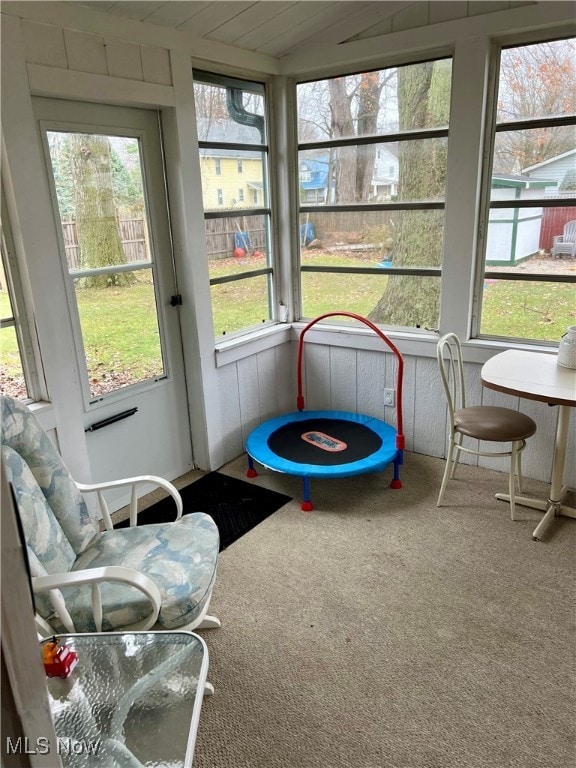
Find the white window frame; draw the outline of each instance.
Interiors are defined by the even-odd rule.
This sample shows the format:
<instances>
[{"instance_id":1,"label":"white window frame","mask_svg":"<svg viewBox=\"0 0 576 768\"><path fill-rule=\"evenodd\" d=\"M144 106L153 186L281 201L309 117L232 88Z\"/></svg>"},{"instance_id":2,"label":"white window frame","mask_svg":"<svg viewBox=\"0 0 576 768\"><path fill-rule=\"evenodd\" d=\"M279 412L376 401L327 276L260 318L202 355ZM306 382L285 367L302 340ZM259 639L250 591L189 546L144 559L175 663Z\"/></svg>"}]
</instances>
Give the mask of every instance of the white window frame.
<instances>
[{"instance_id":1,"label":"white window frame","mask_svg":"<svg viewBox=\"0 0 576 768\"><path fill-rule=\"evenodd\" d=\"M268 332L269 328L278 324L278 310L276 296L278 291L277 280L277 249L276 245L272 182L269 171L270 165L272 124L271 105L273 97L272 90L264 79L242 79L224 74L218 74L203 70L193 70L193 81L225 87L257 86L263 89L265 109L266 141L261 144L245 144L231 143L232 147L240 151L261 151L263 156L262 178L263 182L262 197L257 189L251 189L254 208L234 208L234 217L263 215L267 218L265 226L267 243L270 250L270 258L267 266L256 270L250 270L210 279L210 286L262 276L267 276L269 320L263 323L255 324L226 334L226 338L215 336L216 352L221 347L225 349L232 343L257 333ZM231 211L213 211L204 209L205 219L226 217L231 218ZM215 142L201 139L198 143L200 150L209 150ZM239 164L244 159L238 158Z\"/></svg>"},{"instance_id":2,"label":"white window frame","mask_svg":"<svg viewBox=\"0 0 576 768\"><path fill-rule=\"evenodd\" d=\"M497 123L496 118L501 56L502 50L509 48L517 48L565 38L569 35L553 35L541 31L538 35L523 36L512 40L504 38L494 42L492 47L488 82L489 96L486 114L486 126L484 154L485 160L482 177L482 189L479 211L475 286L471 320L470 337L484 343L501 342L542 346L555 346L557 342L526 338L487 335L480 332L482 312L483 284L485 279L514 280L533 282L546 282L551 284L565 282L576 284L576 276L569 276L532 273L518 273L513 276L496 268L486 269L485 265L488 236L488 224L490 211L505 208L525 209L536 205L543 208L554 208L568 206L576 206L576 196L566 198L561 205L557 199L538 198L532 201L490 201L490 195L495 138L497 133L503 131L520 130L543 126L553 126L569 124L576 126L576 117L526 119L515 121Z\"/></svg>"},{"instance_id":3,"label":"white window frame","mask_svg":"<svg viewBox=\"0 0 576 768\"><path fill-rule=\"evenodd\" d=\"M452 93L451 96L449 126L414 130L409 132L387 133L362 138L357 136L325 140L316 142L299 142L296 131L295 146L296 162L298 169L298 185L301 180L303 163L298 163L298 153L309 149L354 146L373 141L384 144L399 140L415 140L433 137L448 138L452 121ZM297 193L296 221L300 222L301 214L306 213L353 210L363 210L373 212L380 210L407 210L414 209L414 204L394 203L377 203L333 205L327 201L311 204L300 200ZM333 272L342 274L349 273L367 273L382 274L379 268L359 268L317 267L298 264L297 289L300 305L296 312L298 319L303 322L307 319L302 312L302 294L301 281L303 272ZM402 60L385 62L377 69L387 69L443 59L451 59L453 79L455 62L454 50L426 54L425 50L409 61ZM442 307L444 259L441 266L432 268L392 268L388 272L398 274L408 274L416 277L420 276L437 277L441 280L440 297L440 307ZM418 206L419 210L443 209L444 213L444 235L446 231L446 215L449 185L449 177L447 168L444 202L423 202ZM358 74L370 70L354 67L339 74L327 74L312 78L315 80L328 79ZM416 327L389 326L387 331L415 334L435 330ZM296 86L309 80L308 77L294 80L294 104L297 104ZM450 163L450 151L446 162Z\"/></svg>"},{"instance_id":4,"label":"white window frame","mask_svg":"<svg viewBox=\"0 0 576 768\"><path fill-rule=\"evenodd\" d=\"M28 397L23 400L28 403L47 399L47 390L41 366L41 359L37 337L34 331L34 325L28 321L28 303L25 297L25 291L20 268L17 257L11 225L6 203L6 195L2 184L1 197L1 234L4 272L7 282L7 289L11 298L13 316L9 318L2 318L2 327L14 327L18 345L23 373L26 384Z\"/></svg>"}]
</instances>

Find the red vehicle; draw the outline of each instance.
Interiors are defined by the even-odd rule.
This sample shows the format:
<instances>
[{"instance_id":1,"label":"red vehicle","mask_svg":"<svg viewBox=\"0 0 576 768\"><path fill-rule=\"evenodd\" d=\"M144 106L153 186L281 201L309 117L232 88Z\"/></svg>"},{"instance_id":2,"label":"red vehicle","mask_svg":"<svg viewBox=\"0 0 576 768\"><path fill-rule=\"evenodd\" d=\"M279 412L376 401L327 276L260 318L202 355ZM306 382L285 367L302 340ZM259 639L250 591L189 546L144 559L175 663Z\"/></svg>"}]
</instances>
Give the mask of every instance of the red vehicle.
<instances>
[{"instance_id":1,"label":"red vehicle","mask_svg":"<svg viewBox=\"0 0 576 768\"><path fill-rule=\"evenodd\" d=\"M61 645L59 640L55 638L43 645L43 661L45 670L48 677L56 677L67 678L78 663L78 658L77 654L65 645Z\"/></svg>"}]
</instances>

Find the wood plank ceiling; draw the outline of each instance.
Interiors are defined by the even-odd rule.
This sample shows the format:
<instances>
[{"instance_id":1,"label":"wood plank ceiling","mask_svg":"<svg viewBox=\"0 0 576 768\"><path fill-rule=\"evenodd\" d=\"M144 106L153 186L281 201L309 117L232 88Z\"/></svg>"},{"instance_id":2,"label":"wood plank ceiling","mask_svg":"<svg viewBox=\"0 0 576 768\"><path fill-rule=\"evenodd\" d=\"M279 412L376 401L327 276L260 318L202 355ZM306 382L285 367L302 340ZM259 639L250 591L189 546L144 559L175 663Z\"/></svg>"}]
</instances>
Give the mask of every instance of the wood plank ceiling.
<instances>
[{"instance_id":1,"label":"wood plank ceiling","mask_svg":"<svg viewBox=\"0 0 576 768\"><path fill-rule=\"evenodd\" d=\"M295 53L441 22L531 4L533 0L476 2L430 2L426 0L379 0L371 2L360 0L339 0L335 2L310 0L297 2L270 0L252 2L219 0L212 2L171 0L162 2L131 0L127 2L102 2L97 0L85 4L92 8L123 17L180 30L193 36L280 58Z\"/></svg>"}]
</instances>

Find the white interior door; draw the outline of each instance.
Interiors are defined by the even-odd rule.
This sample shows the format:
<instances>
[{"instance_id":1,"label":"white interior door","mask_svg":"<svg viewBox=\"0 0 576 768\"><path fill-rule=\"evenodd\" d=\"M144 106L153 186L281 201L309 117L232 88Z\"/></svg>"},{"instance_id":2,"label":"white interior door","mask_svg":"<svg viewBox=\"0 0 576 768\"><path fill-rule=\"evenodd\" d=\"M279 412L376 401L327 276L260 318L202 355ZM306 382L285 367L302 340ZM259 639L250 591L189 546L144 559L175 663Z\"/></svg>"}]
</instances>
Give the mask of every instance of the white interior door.
<instances>
[{"instance_id":1,"label":"white interior door","mask_svg":"<svg viewBox=\"0 0 576 768\"><path fill-rule=\"evenodd\" d=\"M94 482L141 474L158 474L171 479L192 468L192 452L179 321L178 297L173 265L158 114L153 111L40 98L33 102L44 146L61 243L63 274L67 284L69 311L75 337L85 408L85 428ZM115 507L126 501L118 497Z\"/></svg>"}]
</instances>

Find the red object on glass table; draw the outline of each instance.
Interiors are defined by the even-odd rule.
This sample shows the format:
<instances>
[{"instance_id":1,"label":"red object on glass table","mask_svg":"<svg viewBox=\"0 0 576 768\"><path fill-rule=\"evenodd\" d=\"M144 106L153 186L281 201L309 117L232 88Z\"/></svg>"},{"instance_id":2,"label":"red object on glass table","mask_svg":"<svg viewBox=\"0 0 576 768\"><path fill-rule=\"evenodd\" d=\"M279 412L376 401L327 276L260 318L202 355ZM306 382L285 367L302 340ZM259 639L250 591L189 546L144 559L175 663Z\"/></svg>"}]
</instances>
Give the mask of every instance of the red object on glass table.
<instances>
[{"instance_id":1,"label":"red object on glass table","mask_svg":"<svg viewBox=\"0 0 576 768\"><path fill-rule=\"evenodd\" d=\"M43 660L45 671L48 677L58 677L65 678L69 676L79 661L77 654L65 645L61 645L59 640L55 638L45 644L42 649Z\"/></svg>"}]
</instances>

